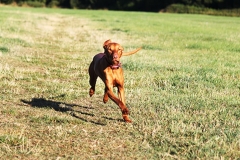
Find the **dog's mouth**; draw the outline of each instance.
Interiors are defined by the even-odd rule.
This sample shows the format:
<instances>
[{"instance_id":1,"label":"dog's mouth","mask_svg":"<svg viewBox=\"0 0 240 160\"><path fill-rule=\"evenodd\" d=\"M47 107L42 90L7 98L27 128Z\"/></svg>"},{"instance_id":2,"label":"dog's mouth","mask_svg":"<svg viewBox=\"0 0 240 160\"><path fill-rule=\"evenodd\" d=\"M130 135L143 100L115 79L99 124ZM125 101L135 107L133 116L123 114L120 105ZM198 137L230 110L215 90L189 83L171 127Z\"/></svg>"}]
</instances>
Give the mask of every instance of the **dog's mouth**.
<instances>
[{"instance_id":1,"label":"dog's mouth","mask_svg":"<svg viewBox=\"0 0 240 160\"><path fill-rule=\"evenodd\" d=\"M121 63L116 64L110 65L111 69L119 69L121 67Z\"/></svg>"},{"instance_id":2,"label":"dog's mouth","mask_svg":"<svg viewBox=\"0 0 240 160\"><path fill-rule=\"evenodd\" d=\"M109 64L110 68L113 69L119 69L121 66L120 59L116 57L108 57L110 58L106 60L110 63Z\"/></svg>"},{"instance_id":3,"label":"dog's mouth","mask_svg":"<svg viewBox=\"0 0 240 160\"><path fill-rule=\"evenodd\" d=\"M120 63L119 60L112 60L112 65L118 65Z\"/></svg>"},{"instance_id":4,"label":"dog's mouth","mask_svg":"<svg viewBox=\"0 0 240 160\"><path fill-rule=\"evenodd\" d=\"M113 69L119 69L121 66L121 64L119 60L112 60L112 65L109 66Z\"/></svg>"}]
</instances>

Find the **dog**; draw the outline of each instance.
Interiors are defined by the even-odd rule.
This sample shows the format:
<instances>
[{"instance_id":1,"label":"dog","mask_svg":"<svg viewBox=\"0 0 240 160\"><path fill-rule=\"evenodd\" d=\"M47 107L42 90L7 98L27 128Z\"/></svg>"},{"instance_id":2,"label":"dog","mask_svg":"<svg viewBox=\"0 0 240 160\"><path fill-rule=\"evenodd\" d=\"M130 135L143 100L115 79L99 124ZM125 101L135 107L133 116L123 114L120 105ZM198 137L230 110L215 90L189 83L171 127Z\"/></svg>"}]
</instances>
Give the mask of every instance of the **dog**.
<instances>
[{"instance_id":1,"label":"dog","mask_svg":"<svg viewBox=\"0 0 240 160\"><path fill-rule=\"evenodd\" d=\"M110 41L112 40L108 40L103 43L104 53L100 53L94 56L94 57L89 67L89 74L90 78L89 82L91 87L89 91L90 98L94 94L95 90L96 81L99 76L105 84L105 90L103 98L103 102L105 103L107 102L109 98L117 104L121 110L124 121L130 123L132 122L130 118L129 117L129 111L127 107L126 106L124 92L124 83L123 70L120 61L121 56L126 56L131 55L139 51L141 48L125 53L123 53L123 48L120 44ZM113 91L113 87L117 87L118 91L118 97L114 95Z\"/></svg>"}]
</instances>

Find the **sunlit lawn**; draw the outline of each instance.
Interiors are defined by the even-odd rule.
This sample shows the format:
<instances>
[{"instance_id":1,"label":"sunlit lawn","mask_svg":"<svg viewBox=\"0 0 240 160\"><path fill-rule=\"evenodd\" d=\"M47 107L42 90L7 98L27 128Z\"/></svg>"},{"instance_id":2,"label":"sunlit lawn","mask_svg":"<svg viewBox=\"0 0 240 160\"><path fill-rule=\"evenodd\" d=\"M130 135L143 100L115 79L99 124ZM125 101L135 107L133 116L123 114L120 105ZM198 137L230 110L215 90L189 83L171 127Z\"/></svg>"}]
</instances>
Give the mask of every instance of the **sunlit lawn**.
<instances>
[{"instance_id":1,"label":"sunlit lawn","mask_svg":"<svg viewBox=\"0 0 240 160\"><path fill-rule=\"evenodd\" d=\"M240 19L227 17L181 14L167 14L136 12L100 11L56 9L40 9L5 7L1 6L0 11L0 96L1 100L0 117L0 156L4 159L147 159L238 159L240 155L240 47ZM134 55L122 58L125 80L125 88L127 104L131 112L132 124L126 124L121 119L121 113L118 107L111 101L104 105L102 101L104 87L102 81L98 80L95 94L91 99L88 95L89 86L88 66L95 54L103 51L102 44L107 39L120 43L127 52L141 46L142 50Z\"/></svg>"}]
</instances>

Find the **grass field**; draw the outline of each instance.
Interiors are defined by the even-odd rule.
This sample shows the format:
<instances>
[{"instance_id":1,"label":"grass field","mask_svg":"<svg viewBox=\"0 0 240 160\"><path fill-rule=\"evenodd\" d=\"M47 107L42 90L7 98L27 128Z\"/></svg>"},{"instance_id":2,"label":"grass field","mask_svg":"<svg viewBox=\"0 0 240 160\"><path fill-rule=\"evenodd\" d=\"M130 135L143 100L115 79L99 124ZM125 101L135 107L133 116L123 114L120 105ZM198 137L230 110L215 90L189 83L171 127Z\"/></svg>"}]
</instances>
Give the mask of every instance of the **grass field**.
<instances>
[{"instance_id":1,"label":"grass field","mask_svg":"<svg viewBox=\"0 0 240 160\"><path fill-rule=\"evenodd\" d=\"M135 12L99 11L54 9L40 9L5 7L1 6L0 11L0 111L0 159L166 159L240 159L240 18L218 17L213 16L178 14L166 14ZM98 80L95 94L91 99L88 95L89 86L88 81L88 66L95 54L103 51L102 44L107 39L120 43L128 51L143 46L142 50L134 55L122 58L125 78L125 88L127 105L131 112L130 117L134 123L129 124L123 123L119 108L111 101L106 104L102 103L103 89L103 83Z\"/></svg>"}]
</instances>

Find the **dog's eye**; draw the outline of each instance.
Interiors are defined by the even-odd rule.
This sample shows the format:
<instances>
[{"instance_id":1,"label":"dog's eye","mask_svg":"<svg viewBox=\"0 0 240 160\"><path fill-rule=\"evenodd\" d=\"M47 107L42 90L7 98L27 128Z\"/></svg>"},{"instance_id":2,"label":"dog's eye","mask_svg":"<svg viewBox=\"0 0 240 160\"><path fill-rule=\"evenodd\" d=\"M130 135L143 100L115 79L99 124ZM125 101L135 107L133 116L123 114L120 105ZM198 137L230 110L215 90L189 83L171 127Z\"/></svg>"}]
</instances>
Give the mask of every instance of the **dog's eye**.
<instances>
[{"instance_id":1,"label":"dog's eye","mask_svg":"<svg viewBox=\"0 0 240 160\"><path fill-rule=\"evenodd\" d=\"M112 53L112 50L110 49L107 50L109 51L107 52Z\"/></svg>"}]
</instances>

